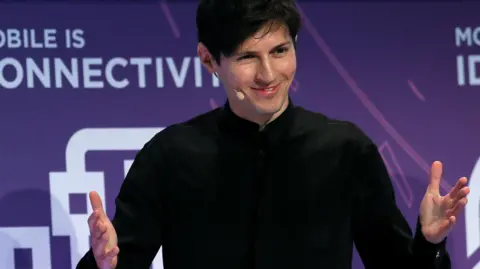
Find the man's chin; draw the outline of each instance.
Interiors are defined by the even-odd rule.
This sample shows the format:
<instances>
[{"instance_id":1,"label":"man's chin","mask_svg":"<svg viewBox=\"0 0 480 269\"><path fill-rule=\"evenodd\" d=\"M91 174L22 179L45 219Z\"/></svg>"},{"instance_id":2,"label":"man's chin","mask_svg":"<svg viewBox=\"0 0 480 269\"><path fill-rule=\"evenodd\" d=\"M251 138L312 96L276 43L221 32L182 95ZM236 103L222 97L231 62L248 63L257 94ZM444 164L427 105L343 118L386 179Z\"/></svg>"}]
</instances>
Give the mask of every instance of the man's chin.
<instances>
[{"instance_id":1,"label":"man's chin","mask_svg":"<svg viewBox=\"0 0 480 269\"><path fill-rule=\"evenodd\" d=\"M266 103L268 102L255 104L255 109L257 112L258 113L264 115L271 115L276 113L281 110L282 106L282 103L278 102L272 102Z\"/></svg>"}]
</instances>

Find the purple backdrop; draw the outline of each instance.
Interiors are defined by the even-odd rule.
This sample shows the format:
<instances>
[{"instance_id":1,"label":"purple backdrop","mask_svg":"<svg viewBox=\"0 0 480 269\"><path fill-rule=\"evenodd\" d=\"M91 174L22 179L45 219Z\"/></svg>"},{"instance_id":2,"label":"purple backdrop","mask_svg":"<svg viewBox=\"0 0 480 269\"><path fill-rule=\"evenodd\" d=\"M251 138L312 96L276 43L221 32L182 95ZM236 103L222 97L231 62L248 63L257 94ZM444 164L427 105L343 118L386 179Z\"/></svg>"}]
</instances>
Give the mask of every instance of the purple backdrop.
<instances>
[{"instance_id":1,"label":"purple backdrop","mask_svg":"<svg viewBox=\"0 0 480 269\"><path fill-rule=\"evenodd\" d=\"M196 57L195 2L173 4L158 3L138 4L0 4L0 117L1 121L0 158L2 176L0 188L0 268L11 269L27 268L56 269L72 268L88 247L87 217L90 212L85 193L95 189L103 196L109 216L114 214L113 200L137 150L156 132L167 125L187 119L224 103L225 95L217 81L201 67ZM468 207L450 236L448 246L455 268L478 268L480 240L479 205L480 161L476 176L474 169L480 154L479 137L480 63L480 4L430 3L419 4L343 3L307 3L299 4L304 17L304 28L298 38L298 73L291 94L295 103L331 116L354 121L378 143L394 182L398 203L411 225L415 224L418 208L428 182L428 169L431 162L438 159L445 163L444 193L461 176L469 176L472 190ZM153 264L154 269L162 268L160 253ZM356 255L353 268L363 268Z\"/></svg>"}]
</instances>

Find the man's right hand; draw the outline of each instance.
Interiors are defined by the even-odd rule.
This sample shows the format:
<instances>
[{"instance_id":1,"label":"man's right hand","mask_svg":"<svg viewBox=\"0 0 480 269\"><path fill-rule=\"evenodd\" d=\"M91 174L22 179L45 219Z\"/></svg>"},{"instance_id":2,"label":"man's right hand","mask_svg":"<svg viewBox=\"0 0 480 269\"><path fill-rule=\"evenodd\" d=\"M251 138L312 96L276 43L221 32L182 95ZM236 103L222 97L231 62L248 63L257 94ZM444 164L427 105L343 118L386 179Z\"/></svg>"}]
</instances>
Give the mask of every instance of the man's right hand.
<instances>
[{"instance_id":1,"label":"man's right hand","mask_svg":"<svg viewBox=\"0 0 480 269\"><path fill-rule=\"evenodd\" d=\"M88 219L88 223L90 231L91 246L98 268L103 269L112 269L116 268L117 264L119 249L117 245L117 236L114 228L111 222L108 218L103 207L101 199L97 192L90 192L89 197L93 212Z\"/></svg>"}]
</instances>

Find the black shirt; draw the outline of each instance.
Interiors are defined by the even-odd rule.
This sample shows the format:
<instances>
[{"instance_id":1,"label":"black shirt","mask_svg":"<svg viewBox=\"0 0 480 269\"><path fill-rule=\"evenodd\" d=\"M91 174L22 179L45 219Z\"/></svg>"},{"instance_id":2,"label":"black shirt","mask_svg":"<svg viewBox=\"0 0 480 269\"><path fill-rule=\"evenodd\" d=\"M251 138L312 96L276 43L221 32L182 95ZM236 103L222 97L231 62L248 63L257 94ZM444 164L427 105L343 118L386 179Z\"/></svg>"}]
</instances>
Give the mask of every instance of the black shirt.
<instances>
[{"instance_id":1,"label":"black shirt","mask_svg":"<svg viewBox=\"0 0 480 269\"><path fill-rule=\"evenodd\" d=\"M351 268L352 252L354 242L366 268L390 269L395 268L450 268L450 260L445 247L445 241L439 244L431 244L425 240L417 223L415 237L395 202L394 191L386 169L375 144L355 125L350 122L335 120L292 104L292 100L284 113L261 130L258 125L236 116L228 105L208 112L182 123L172 125L157 134L139 151L116 200L116 212L112 222L117 232L120 250L117 269L148 269L161 245L165 269L344 269ZM96 268L91 249L78 264L77 269Z\"/></svg>"}]
</instances>

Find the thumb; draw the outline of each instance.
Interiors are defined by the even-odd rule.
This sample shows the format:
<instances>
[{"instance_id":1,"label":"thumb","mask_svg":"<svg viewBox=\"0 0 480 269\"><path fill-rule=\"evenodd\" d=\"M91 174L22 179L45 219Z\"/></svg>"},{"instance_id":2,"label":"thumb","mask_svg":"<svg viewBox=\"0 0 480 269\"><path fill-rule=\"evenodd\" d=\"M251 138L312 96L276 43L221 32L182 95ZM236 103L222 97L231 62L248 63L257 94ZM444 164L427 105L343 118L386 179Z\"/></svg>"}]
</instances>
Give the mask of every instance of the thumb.
<instances>
[{"instance_id":1,"label":"thumb","mask_svg":"<svg viewBox=\"0 0 480 269\"><path fill-rule=\"evenodd\" d=\"M98 193L94 191L93 191L89 193L89 197L91 206L93 211L97 210L104 211L102 201Z\"/></svg>"},{"instance_id":2,"label":"thumb","mask_svg":"<svg viewBox=\"0 0 480 269\"><path fill-rule=\"evenodd\" d=\"M429 191L435 194L440 194L440 183L443 172L443 166L441 162L439 161L434 161L431 167L430 176L430 178Z\"/></svg>"}]
</instances>

